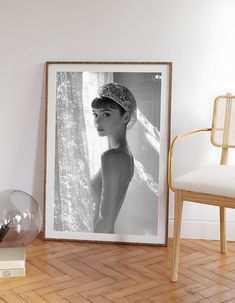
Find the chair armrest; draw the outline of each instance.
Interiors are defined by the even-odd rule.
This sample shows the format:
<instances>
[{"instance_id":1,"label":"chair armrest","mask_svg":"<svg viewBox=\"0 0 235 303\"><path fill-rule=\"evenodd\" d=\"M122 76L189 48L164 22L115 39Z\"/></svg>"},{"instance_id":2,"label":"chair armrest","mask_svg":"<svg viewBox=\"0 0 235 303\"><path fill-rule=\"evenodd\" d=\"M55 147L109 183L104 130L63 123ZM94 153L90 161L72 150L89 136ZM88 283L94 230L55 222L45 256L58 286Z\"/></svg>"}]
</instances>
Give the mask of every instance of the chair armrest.
<instances>
[{"instance_id":1,"label":"chair armrest","mask_svg":"<svg viewBox=\"0 0 235 303\"><path fill-rule=\"evenodd\" d=\"M174 150L174 146L177 140L183 137L193 134L201 132L205 132L210 131L213 129L211 128L202 128L204 129L200 129L184 133L180 134L177 135L173 140L170 146L168 157L168 185L170 189L174 192L175 190L172 184L172 162Z\"/></svg>"}]
</instances>

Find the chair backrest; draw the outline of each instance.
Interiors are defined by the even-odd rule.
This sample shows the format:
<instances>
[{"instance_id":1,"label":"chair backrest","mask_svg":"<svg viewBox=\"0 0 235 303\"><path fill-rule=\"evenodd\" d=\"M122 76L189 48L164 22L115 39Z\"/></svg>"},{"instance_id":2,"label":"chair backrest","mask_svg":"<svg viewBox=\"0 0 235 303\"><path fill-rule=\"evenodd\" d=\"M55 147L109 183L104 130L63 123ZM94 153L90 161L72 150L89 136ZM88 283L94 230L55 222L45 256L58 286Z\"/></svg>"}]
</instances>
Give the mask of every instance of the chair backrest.
<instances>
[{"instance_id":1,"label":"chair backrest","mask_svg":"<svg viewBox=\"0 0 235 303\"><path fill-rule=\"evenodd\" d=\"M235 96L228 94L224 96L220 96L215 99L214 106L212 126L211 137L211 141L213 145L224 148L235 148Z\"/></svg>"}]
</instances>

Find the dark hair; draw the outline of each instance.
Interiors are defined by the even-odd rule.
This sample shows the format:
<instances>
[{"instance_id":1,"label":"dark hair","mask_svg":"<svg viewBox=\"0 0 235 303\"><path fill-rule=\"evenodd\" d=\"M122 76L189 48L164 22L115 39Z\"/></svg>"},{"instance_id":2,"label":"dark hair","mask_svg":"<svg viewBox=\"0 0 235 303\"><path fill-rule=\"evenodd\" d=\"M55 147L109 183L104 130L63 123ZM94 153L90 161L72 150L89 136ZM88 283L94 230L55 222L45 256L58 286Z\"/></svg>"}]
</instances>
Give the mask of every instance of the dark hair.
<instances>
[{"instance_id":1,"label":"dark hair","mask_svg":"<svg viewBox=\"0 0 235 303\"><path fill-rule=\"evenodd\" d=\"M123 114L127 111L124 108L117 103L111 99L107 97L97 97L92 101L91 106L93 108L98 108L98 109L102 108L107 109L105 108L119 109L121 115L125 115Z\"/></svg>"}]
</instances>

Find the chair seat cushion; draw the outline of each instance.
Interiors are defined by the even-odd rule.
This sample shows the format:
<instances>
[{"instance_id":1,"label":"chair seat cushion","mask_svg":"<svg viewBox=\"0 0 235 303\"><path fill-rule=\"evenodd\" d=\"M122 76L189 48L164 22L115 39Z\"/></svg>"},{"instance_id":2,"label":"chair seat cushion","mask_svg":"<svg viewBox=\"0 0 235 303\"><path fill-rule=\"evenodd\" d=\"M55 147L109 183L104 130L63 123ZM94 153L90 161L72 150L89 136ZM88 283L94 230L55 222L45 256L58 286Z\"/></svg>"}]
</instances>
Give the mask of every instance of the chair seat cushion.
<instances>
[{"instance_id":1,"label":"chair seat cushion","mask_svg":"<svg viewBox=\"0 0 235 303\"><path fill-rule=\"evenodd\" d=\"M185 174L178 177L173 180L173 184L174 188L179 189L196 192L218 195L229 197L235 197L235 166L225 165L210 165L212 166L207 166L191 172Z\"/></svg>"}]
</instances>

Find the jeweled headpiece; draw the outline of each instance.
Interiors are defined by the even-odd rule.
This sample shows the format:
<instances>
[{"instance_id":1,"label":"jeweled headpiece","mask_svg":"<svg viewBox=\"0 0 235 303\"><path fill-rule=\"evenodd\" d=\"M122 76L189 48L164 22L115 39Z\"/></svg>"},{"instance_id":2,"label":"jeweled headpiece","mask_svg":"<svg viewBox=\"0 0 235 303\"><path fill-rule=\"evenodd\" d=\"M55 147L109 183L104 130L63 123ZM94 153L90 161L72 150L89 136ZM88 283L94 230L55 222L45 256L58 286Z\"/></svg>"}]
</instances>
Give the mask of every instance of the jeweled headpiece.
<instances>
[{"instance_id":1,"label":"jeweled headpiece","mask_svg":"<svg viewBox=\"0 0 235 303\"><path fill-rule=\"evenodd\" d=\"M125 109L126 112L130 114L130 120L128 123L128 128L132 127L136 120L136 107L137 109L135 97L133 95L130 90L123 86L117 83L107 83L98 89L97 96L98 97L106 97L111 99Z\"/></svg>"}]
</instances>

